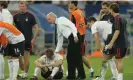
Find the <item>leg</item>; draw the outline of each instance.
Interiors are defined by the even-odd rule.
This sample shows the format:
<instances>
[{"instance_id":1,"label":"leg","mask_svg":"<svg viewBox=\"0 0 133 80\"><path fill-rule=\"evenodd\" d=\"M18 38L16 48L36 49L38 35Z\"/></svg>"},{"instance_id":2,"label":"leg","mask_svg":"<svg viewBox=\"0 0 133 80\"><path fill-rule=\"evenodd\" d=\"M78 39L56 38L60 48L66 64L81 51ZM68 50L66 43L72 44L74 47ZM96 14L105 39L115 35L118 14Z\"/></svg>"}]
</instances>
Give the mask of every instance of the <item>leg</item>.
<instances>
[{"instance_id":1,"label":"leg","mask_svg":"<svg viewBox=\"0 0 133 80\"><path fill-rule=\"evenodd\" d=\"M82 59L85 65L90 69L91 69L91 65L90 64L87 56L82 56Z\"/></svg>"},{"instance_id":2,"label":"leg","mask_svg":"<svg viewBox=\"0 0 133 80\"><path fill-rule=\"evenodd\" d=\"M67 54L67 60L68 70L68 74L67 78L70 79L75 79L75 67L71 60L69 58Z\"/></svg>"},{"instance_id":3,"label":"leg","mask_svg":"<svg viewBox=\"0 0 133 80\"><path fill-rule=\"evenodd\" d=\"M104 58L102 62L102 67L100 73L100 77L99 77L94 80L104 80L104 78L106 74L108 67L108 60L109 60L114 56L110 55L104 54Z\"/></svg>"},{"instance_id":4,"label":"leg","mask_svg":"<svg viewBox=\"0 0 133 80\"><path fill-rule=\"evenodd\" d=\"M34 72L34 76L38 77L41 72L41 68L37 67L36 67Z\"/></svg>"},{"instance_id":5,"label":"leg","mask_svg":"<svg viewBox=\"0 0 133 80\"><path fill-rule=\"evenodd\" d=\"M117 79L119 80L123 80L123 63L122 59L126 54L127 48L116 48L116 54L117 52L116 59L116 64L118 72L118 76Z\"/></svg>"},{"instance_id":6,"label":"leg","mask_svg":"<svg viewBox=\"0 0 133 80\"><path fill-rule=\"evenodd\" d=\"M10 74L8 79L6 80L11 80L13 76L13 62L11 58L12 57L8 57L8 61L9 73Z\"/></svg>"},{"instance_id":7,"label":"leg","mask_svg":"<svg viewBox=\"0 0 133 80\"><path fill-rule=\"evenodd\" d=\"M82 56L83 63L89 68L90 76L91 77L95 76L94 75L94 71L90 64L87 56Z\"/></svg>"},{"instance_id":8,"label":"leg","mask_svg":"<svg viewBox=\"0 0 133 80\"><path fill-rule=\"evenodd\" d=\"M118 80L123 80L123 63L122 59L116 59L116 61L118 72L118 78L117 76Z\"/></svg>"},{"instance_id":9,"label":"leg","mask_svg":"<svg viewBox=\"0 0 133 80\"><path fill-rule=\"evenodd\" d=\"M75 79L75 70L76 70L76 68L74 64L74 60L73 60L74 52L73 52L73 44L71 43L68 44L68 51L67 52L69 53L67 54L66 59L67 59L67 66L68 66L68 76L67 76L67 79ZM72 40L69 40L72 41ZM71 38L70 38L71 39Z\"/></svg>"},{"instance_id":10,"label":"leg","mask_svg":"<svg viewBox=\"0 0 133 80\"><path fill-rule=\"evenodd\" d=\"M13 75L12 80L17 80L17 76L19 68L19 61L18 57L13 57L12 59L12 63Z\"/></svg>"},{"instance_id":11,"label":"leg","mask_svg":"<svg viewBox=\"0 0 133 80\"><path fill-rule=\"evenodd\" d=\"M115 59L113 58L109 60L110 67L113 75L112 80L113 80L114 77L116 79L118 75L118 71L116 67Z\"/></svg>"},{"instance_id":12,"label":"leg","mask_svg":"<svg viewBox=\"0 0 133 80\"><path fill-rule=\"evenodd\" d=\"M4 79L4 58L2 54L0 52L0 79Z\"/></svg>"},{"instance_id":13,"label":"leg","mask_svg":"<svg viewBox=\"0 0 133 80\"><path fill-rule=\"evenodd\" d=\"M36 67L34 71L34 75L33 76L30 80L38 80L38 77L41 73L42 77L48 70L49 69L45 67L43 68Z\"/></svg>"},{"instance_id":14,"label":"leg","mask_svg":"<svg viewBox=\"0 0 133 80\"><path fill-rule=\"evenodd\" d=\"M31 46L30 42L26 42L25 45L24 58L24 72L23 76L24 78L28 77L28 73L27 75L28 72L29 66L30 61L29 63L30 52L32 47Z\"/></svg>"},{"instance_id":15,"label":"leg","mask_svg":"<svg viewBox=\"0 0 133 80\"><path fill-rule=\"evenodd\" d=\"M30 52L29 51L25 51L24 54L24 69L27 74L29 67L29 62Z\"/></svg>"},{"instance_id":16,"label":"leg","mask_svg":"<svg viewBox=\"0 0 133 80\"><path fill-rule=\"evenodd\" d=\"M58 72L54 77L54 79L62 79L63 77L63 72Z\"/></svg>"},{"instance_id":17,"label":"leg","mask_svg":"<svg viewBox=\"0 0 133 80\"><path fill-rule=\"evenodd\" d=\"M81 47L80 45L82 44L77 44L75 45L76 51L74 52L78 54L74 54L76 55L75 58L76 58L75 63L76 67L78 71L78 78L83 79L85 79L86 78L84 69L83 64L82 58L83 60L82 55L84 55L84 47L83 50ZM80 50L81 48L82 50L80 52ZM84 46L84 45L83 44L83 46ZM82 53L82 54L81 55L81 53Z\"/></svg>"},{"instance_id":18,"label":"leg","mask_svg":"<svg viewBox=\"0 0 133 80\"><path fill-rule=\"evenodd\" d=\"M24 63L21 55L19 58L19 65L20 69L24 72Z\"/></svg>"},{"instance_id":19,"label":"leg","mask_svg":"<svg viewBox=\"0 0 133 80\"><path fill-rule=\"evenodd\" d=\"M79 63L77 65L78 74L78 78L83 79L85 79L86 78L84 69L83 64L83 62Z\"/></svg>"}]
</instances>

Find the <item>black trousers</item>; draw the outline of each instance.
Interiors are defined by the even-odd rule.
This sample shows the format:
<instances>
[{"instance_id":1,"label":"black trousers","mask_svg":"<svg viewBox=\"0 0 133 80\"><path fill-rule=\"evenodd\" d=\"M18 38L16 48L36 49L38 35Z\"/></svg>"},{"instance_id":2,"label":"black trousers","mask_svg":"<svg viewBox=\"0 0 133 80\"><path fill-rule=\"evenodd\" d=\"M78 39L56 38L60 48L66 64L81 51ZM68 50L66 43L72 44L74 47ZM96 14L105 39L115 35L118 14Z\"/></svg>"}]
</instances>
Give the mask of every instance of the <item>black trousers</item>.
<instances>
[{"instance_id":1,"label":"black trousers","mask_svg":"<svg viewBox=\"0 0 133 80\"><path fill-rule=\"evenodd\" d=\"M77 77L75 75L77 74L75 72L77 71L75 71L77 67L78 73L78 77L83 78L81 79L85 79L86 75L85 77L85 70L84 72L82 57L80 47L81 49L81 41L80 41L77 43L74 42L74 38L72 34L71 34L68 39L69 39L68 50L67 58L68 70L68 77L66 78L70 79L74 79ZM78 36L79 38L79 35Z\"/></svg>"}]
</instances>

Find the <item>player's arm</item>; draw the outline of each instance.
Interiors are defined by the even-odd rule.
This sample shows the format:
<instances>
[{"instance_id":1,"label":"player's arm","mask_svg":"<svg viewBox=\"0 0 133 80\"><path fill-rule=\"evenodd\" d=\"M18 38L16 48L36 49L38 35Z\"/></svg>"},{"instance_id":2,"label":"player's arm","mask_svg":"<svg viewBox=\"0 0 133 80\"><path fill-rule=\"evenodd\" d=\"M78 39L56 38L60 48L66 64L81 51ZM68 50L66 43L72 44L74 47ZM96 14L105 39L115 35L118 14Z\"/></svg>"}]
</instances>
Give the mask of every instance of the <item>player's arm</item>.
<instances>
[{"instance_id":1,"label":"player's arm","mask_svg":"<svg viewBox=\"0 0 133 80\"><path fill-rule=\"evenodd\" d=\"M111 41L110 41L109 45L109 49L112 48L113 45L117 39L120 33L120 18L119 17L115 19L115 24L114 28L115 26L115 31Z\"/></svg>"},{"instance_id":2,"label":"player's arm","mask_svg":"<svg viewBox=\"0 0 133 80\"><path fill-rule=\"evenodd\" d=\"M56 62L47 66L57 67L61 66L63 63L63 57L62 56L58 54L60 56L58 56L56 61L54 61Z\"/></svg>"},{"instance_id":3,"label":"player's arm","mask_svg":"<svg viewBox=\"0 0 133 80\"><path fill-rule=\"evenodd\" d=\"M102 47L99 39L98 32L95 32L93 35L96 42L97 48L101 51L102 51Z\"/></svg>"},{"instance_id":4,"label":"player's arm","mask_svg":"<svg viewBox=\"0 0 133 80\"><path fill-rule=\"evenodd\" d=\"M47 66L43 64L42 60L44 60L42 56L41 58L37 60L34 62L36 66L41 68Z\"/></svg>"},{"instance_id":5,"label":"player's arm","mask_svg":"<svg viewBox=\"0 0 133 80\"><path fill-rule=\"evenodd\" d=\"M63 40L63 37L61 33L57 31L58 33L58 40L57 45L55 51L55 53L59 53L62 48L64 38Z\"/></svg>"},{"instance_id":6,"label":"player's arm","mask_svg":"<svg viewBox=\"0 0 133 80\"><path fill-rule=\"evenodd\" d=\"M54 63L46 66L48 66L58 67L61 66L63 64L63 60L59 59L61 60L58 60Z\"/></svg>"},{"instance_id":7,"label":"player's arm","mask_svg":"<svg viewBox=\"0 0 133 80\"><path fill-rule=\"evenodd\" d=\"M38 26L36 22L35 18L32 14L31 21L32 19L32 23L31 23L33 26L33 31L34 31L33 35L33 39L31 40L31 44L34 45L35 44L35 40L38 34L38 29L39 31Z\"/></svg>"},{"instance_id":8,"label":"player's arm","mask_svg":"<svg viewBox=\"0 0 133 80\"><path fill-rule=\"evenodd\" d=\"M33 38L35 39L36 38L38 34L38 29L39 31L38 26L36 23L34 26L34 34Z\"/></svg>"},{"instance_id":9,"label":"player's arm","mask_svg":"<svg viewBox=\"0 0 133 80\"><path fill-rule=\"evenodd\" d=\"M104 15L105 15L103 12L103 10L100 10L100 12L98 16L98 20L102 20Z\"/></svg>"}]
</instances>

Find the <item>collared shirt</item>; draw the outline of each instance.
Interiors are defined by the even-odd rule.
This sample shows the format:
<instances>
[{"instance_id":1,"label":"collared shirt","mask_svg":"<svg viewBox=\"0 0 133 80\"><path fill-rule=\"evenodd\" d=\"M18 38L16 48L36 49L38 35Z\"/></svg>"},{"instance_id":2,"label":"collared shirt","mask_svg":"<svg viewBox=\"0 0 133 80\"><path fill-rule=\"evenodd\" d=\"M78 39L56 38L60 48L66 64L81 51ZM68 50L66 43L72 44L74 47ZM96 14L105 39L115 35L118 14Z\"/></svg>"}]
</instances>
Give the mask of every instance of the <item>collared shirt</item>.
<instances>
[{"instance_id":1,"label":"collared shirt","mask_svg":"<svg viewBox=\"0 0 133 80\"><path fill-rule=\"evenodd\" d=\"M63 37L67 38L67 40L71 33L72 34L73 34L74 37L77 37L77 30L75 26L71 21L64 17L60 17L56 19L55 24L57 24L57 28L58 40L57 46L55 52L59 52L61 50L63 43Z\"/></svg>"},{"instance_id":2,"label":"collared shirt","mask_svg":"<svg viewBox=\"0 0 133 80\"><path fill-rule=\"evenodd\" d=\"M10 13L8 9L2 9L2 13L1 11L0 13L2 17L4 22L6 22L10 24L13 24L13 17L11 13Z\"/></svg>"}]
</instances>

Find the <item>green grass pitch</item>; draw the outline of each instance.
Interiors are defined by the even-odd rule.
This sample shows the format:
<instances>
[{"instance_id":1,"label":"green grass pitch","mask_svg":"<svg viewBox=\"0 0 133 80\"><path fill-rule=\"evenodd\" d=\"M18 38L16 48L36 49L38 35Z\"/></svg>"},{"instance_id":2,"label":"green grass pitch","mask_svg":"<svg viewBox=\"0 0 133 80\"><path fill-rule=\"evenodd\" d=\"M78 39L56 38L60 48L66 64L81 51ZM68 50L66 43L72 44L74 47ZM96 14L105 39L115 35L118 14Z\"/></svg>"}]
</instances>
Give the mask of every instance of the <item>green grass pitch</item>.
<instances>
[{"instance_id":1,"label":"green grass pitch","mask_svg":"<svg viewBox=\"0 0 133 80\"><path fill-rule=\"evenodd\" d=\"M129 58L124 58L124 80L133 80L133 57L127 57ZM89 60L91 64L95 71L95 75L98 75L101 67L100 63L101 65L102 58L96 57L90 57ZM35 64L34 66L34 61L40 57L35 56L31 56L30 59L29 75L29 78L32 77L32 76L34 72ZM5 77L8 78L9 74L8 70L7 59L5 59ZM109 67L105 80L109 80L112 75L110 69ZM85 65L84 68L85 66L86 78L87 76L86 80L91 80L89 77L89 71L87 67ZM66 72L66 61L64 58L64 66ZM39 77L39 80L45 80L41 77ZM62 80L66 79L65 78L65 75L64 78ZM28 78L27 80L29 80ZM20 71L19 72L20 74Z\"/></svg>"}]
</instances>

